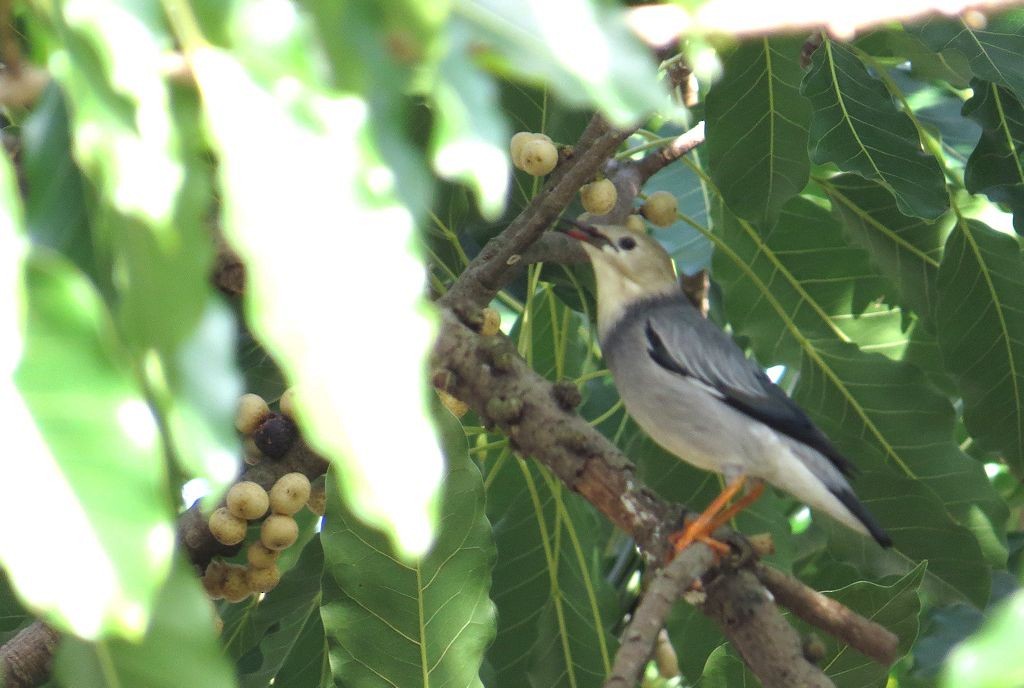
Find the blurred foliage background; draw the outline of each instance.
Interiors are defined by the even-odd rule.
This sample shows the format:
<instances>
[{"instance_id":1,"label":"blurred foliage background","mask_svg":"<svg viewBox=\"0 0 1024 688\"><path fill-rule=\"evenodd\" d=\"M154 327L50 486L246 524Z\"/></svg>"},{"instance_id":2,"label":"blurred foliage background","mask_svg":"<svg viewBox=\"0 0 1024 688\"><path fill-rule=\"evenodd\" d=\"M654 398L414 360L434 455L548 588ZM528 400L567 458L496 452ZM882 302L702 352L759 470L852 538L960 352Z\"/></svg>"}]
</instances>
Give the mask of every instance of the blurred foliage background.
<instances>
[{"instance_id":1,"label":"blurred foliage background","mask_svg":"<svg viewBox=\"0 0 1024 688\"><path fill-rule=\"evenodd\" d=\"M507 140L514 131L544 132L560 144L573 144L593 113L638 130L617 155L636 158L703 119L707 144L652 177L643 191L668 190L679 199L679 221L657 234L686 273L711 272L711 316L773 373L861 469L854 488L897 543L885 552L775 492L738 518L740 531L772 533L778 550L769 561L898 633L905 656L889 671L826 638L825 670L838 686L1021 686L1024 442L1024 9L881 23L840 39L799 31L730 35L728 20L705 32L699 20L727 2L680 2L682 56L695 68L699 98L687 109L669 92L636 8L614 2L229 0L0 2L2 135L7 155L0 157L0 355L6 448L0 491L0 644L40 617L62 633L48 684L54 686L589 686L602 684L637 587L638 559L631 543L539 465L515 457L505 437L427 401L424 364L437 320L423 294L443 294L484 244L525 208L543 181L510 169ZM273 401L294 384L303 439L333 461L327 515L303 520L302 550L282 559L283 581L274 591L238 604L210 603L174 541L183 492L219 496L240 470L242 451L232 424L238 394L249 390ZM551 380L573 379L584 393L581 413L637 462L641 478L666 498L697 507L712 499L721 482L660 451L625 415L596 347L589 268L533 264L492 303L525 360ZM683 673L646 678L649 686L738 686L753 680L709 620L680 604L667 627ZM209 278L228 245L246 266L244 295L218 291ZM855 21L830 8L834 26Z\"/></svg>"}]
</instances>

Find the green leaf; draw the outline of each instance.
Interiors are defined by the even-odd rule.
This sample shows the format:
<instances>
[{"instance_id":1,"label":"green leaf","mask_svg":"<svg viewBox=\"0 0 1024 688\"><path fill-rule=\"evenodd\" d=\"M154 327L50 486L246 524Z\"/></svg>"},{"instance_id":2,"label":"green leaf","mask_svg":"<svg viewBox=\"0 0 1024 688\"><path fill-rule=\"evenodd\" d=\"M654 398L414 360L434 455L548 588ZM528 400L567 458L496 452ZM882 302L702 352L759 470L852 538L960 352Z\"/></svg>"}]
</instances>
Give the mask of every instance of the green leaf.
<instances>
[{"instance_id":1,"label":"green leaf","mask_svg":"<svg viewBox=\"0 0 1024 688\"><path fill-rule=\"evenodd\" d=\"M1024 69L1019 58L1024 52L1024 12L1014 10L988 17L984 28L970 27L963 18L950 19L935 17L910 30L937 52L958 52L966 58L974 75L1009 89L1015 93L1018 99L1024 100Z\"/></svg>"},{"instance_id":2,"label":"green leaf","mask_svg":"<svg viewBox=\"0 0 1024 688\"><path fill-rule=\"evenodd\" d=\"M145 686L149 688L177 688L184 685L214 688L233 688L236 684L232 668L222 653L217 639L212 608L189 565L179 559L159 595L151 623L144 637L137 643L119 639L89 643L71 636L64 637L54 659L54 675L59 684L71 688L109 688L113 686Z\"/></svg>"},{"instance_id":3,"label":"green leaf","mask_svg":"<svg viewBox=\"0 0 1024 688\"><path fill-rule=\"evenodd\" d=\"M162 4L154 0L126 3L104 0L81 6L38 6L40 11L51 10L62 48L51 58L52 70L69 98L75 158L96 189L99 201L92 210L97 236L94 243L110 252L101 259L117 271L117 316L127 342L141 350L153 347L164 353L188 337L202 313L211 288L206 275L213 255L208 232L201 222L210 200L209 183L198 178L202 146L194 132L181 127L181 98L174 97L164 76L164 57L175 45L164 24Z\"/></svg>"},{"instance_id":4,"label":"green leaf","mask_svg":"<svg viewBox=\"0 0 1024 688\"><path fill-rule=\"evenodd\" d=\"M91 284L69 262L42 251L32 256L26 264L22 296L26 305L23 355L13 379L25 405L16 404L9 422L12 445L23 448L18 480L4 480L0 489L0 510L9 523L33 523L33 528L5 528L0 536L0 551L16 588L25 600L59 626L87 638L111 630L137 638L145 629L156 593L169 568L174 539L158 431L153 415L133 376L126 355L116 341L110 317ZM38 532L61 532L64 547L39 548ZM74 560L75 576L67 576L68 559Z\"/></svg>"},{"instance_id":5,"label":"green leaf","mask_svg":"<svg viewBox=\"0 0 1024 688\"><path fill-rule=\"evenodd\" d=\"M280 675L284 666L298 656L302 656L308 661L323 664L327 659L322 623L320 627L320 642L302 643L303 633L313 633L314 640L316 624L320 622L321 578L323 570L323 554L319 539L314 539L302 549L302 554L297 564L283 575L280 583L258 603L245 620L244 634L249 650L236 659L242 688L266 687L273 680L276 685L294 686ZM239 646L234 640L243 638L241 632L235 634L225 618L224 637L230 652Z\"/></svg>"},{"instance_id":6,"label":"green leaf","mask_svg":"<svg viewBox=\"0 0 1024 688\"><path fill-rule=\"evenodd\" d=\"M951 440L955 413L948 401L930 388L914 367L859 350L837 317L855 303L853 287L867 284L861 279L850 281L846 289L828 279L834 270L843 276L851 261L838 252L838 260L829 260L825 251L828 233L811 231L783 215L773 229L763 237L750 225L721 210L714 267L725 294L730 323L736 332L749 337L762 364L784 363L801 371L794 397L865 473L853 485L870 510L875 510L872 500L894 500L895 509L877 514L883 526L893 529L897 548L915 557L935 558L931 571L980 605L987 596L987 574L977 545L972 548L963 528L970 528L992 565L1005 561L1004 526L1007 511L977 462L961 452ZM887 477L893 483L899 475L920 484L919 499L901 501L885 488ZM908 530L905 540L898 528L905 519L916 523L931 522L938 533L948 533L949 539L935 537L936 531ZM879 472L880 491L869 496L863 488L869 472ZM803 199L791 201L792 206L813 218L812 204ZM859 336L856 342L866 350L875 337ZM950 541L969 545L950 548Z\"/></svg>"},{"instance_id":7,"label":"green leaf","mask_svg":"<svg viewBox=\"0 0 1024 688\"><path fill-rule=\"evenodd\" d=\"M998 449L1009 466L1019 474L1024 470L1024 262L1019 241L1014 236L998 233L975 219L959 222L947 242L945 256L939 271L939 298L937 316L938 339L947 368L956 375L963 397L965 422L970 433L984 446Z\"/></svg>"},{"instance_id":8,"label":"green leaf","mask_svg":"<svg viewBox=\"0 0 1024 688\"><path fill-rule=\"evenodd\" d=\"M594 105L614 124L622 126L635 125L640 119L666 105L666 91L658 82L655 65L649 52L626 26L621 9L584 0L569 0L555 4L500 0L454 0L453 17L470 25L476 54L493 70L532 83L546 84L566 102L579 106ZM566 21L571 21L573 41L565 41Z\"/></svg>"},{"instance_id":9,"label":"green leaf","mask_svg":"<svg viewBox=\"0 0 1024 688\"><path fill-rule=\"evenodd\" d=\"M967 162L964 180L967 190L973 193L983 193L996 203L1006 203L1019 219L1024 217L1024 106L1011 92L992 83L972 81L974 96L963 106L963 114L977 121L983 128L980 140Z\"/></svg>"},{"instance_id":10,"label":"green leaf","mask_svg":"<svg viewBox=\"0 0 1024 688\"><path fill-rule=\"evenodd\" d=\"M517 342L518 348L533 370L554 382L567 377L575 378L582 373L590 354L588 340L580 336L581 330L586 327L586 322L581 314L574 312L555 297L553 289L546 284L529 299L530 308L527 316L518 319L510 332L510 337Z\"/></svg>"},{"instance_id":11,"label":"green leaf","mask_svg":"<svg viewBox=\"0 0 1024 688\"><path fill-rule=\"evenodd\" d=\"M1024 657L1019 650L1019 640L1024 630L1024 592L1017 592L996 610L980 631L963 643L953 649L948 658L941 682L942 688L957 688L968 685L974 688L1013 688L1024 684Z\"/></svg>"},{"instance_id":12,"label":"green leaf","mask_svg":"<svg viewBox=\"0 0 1024 688\"><path fill-rule=\"evenodd\" d=\"M770 39L766 37L745 42L724 61L724 77L708 91L706 103L708 162L712 177L728 206L741 217L755 221L774 219L785 202L803 189L807 181L810 167L807 151L810 103L798 92L802 73L798 62L802 41L788 38Z\"/></svg>"},{"instance_id":13,"label":"green leaf","mask_svg":"<svg viewBox=\"0 0 1024 688\"><path fill-rule=\"evenodd\" d=\"M447 26L449 46L439 66L438 82L433 89L433 110L436 120L432 133L433 165L444 178L460 180L470 185L478 196L482 216L495 221L502 213L508 188L510 164L508 152L509 129L499 108L497 86L471 60L473 38L468 26L461 21L454 21Z\"/></svg>"},{"instance_id":14,"label":"green leaf","mask_svg":"<svg viewBox=\"0 0 1024 688\"><path fill-rule=\"evenodd\" d=\"M22 124L21 131L23 170L27 186L25 200L26 228L33 241L54 249L69 258L88 275L97 276L96 260L89 224L84 180L71 154L71 143L66 105L62 92L55 84L51 84L44 93L41 100Z\"/></svg>"},{"instance_id":15,"label":"green leaf","mask_svg":"<svg viewBox=\"0 0 1024 688\"><path fill-rule=\"evenodd\" d=\"M460 425L450 414L438 412L448 463L444 481L440 525L436 541L428 553L409 564L398 558L384 534L361 523L331 489L321 538L325 560L321 614L329 646L335 680L347 685L372 686L452 685L479 686L478 673L485 649L494 636L494 608L488 596L494 552L490 529L484 514L484 494L480 473L468 458L466 441Z\"/></svg>"},{"instance_id":16,"label":"green leaf","mask_svg":"<svg viewBox=\"0 0 1024 688\"><path fill-rule=\"evenodd\" d=\"M752 674L746 666L741 658L736 655L729 645L720 645L709 656L703 672L697 684L698 688L756 688L760 683Z\"/></svg>"},{"instance_id":17,"label":"green leaf","mask_svg":"<svg viewBox=\"0 0 1024 688\"><path fill-rule=\"evenodd\" d=\"M534 464L505 454L491 469L486 477L488 512L494 524L494 535L498 550L492 595L498 614L497 636L486 654L494 673L494 688L540 685L600 686L609 671L616 644L609 630L621 617L613 591L596 566L596 554L606 544L612 527L578 496L567 492L560 482Z\"/></svg>"},{"instance_id":18,"label":"green leaf","mask_svg":"<svg viewBox=\"0 0 1024 688\"><path fill-rule=\"evenodd\" d=\"M834 214L843 224L847 236L868 253L874 266L898 289L892 296L930 322L935 306L935 283L944 242L949 229L949 222L930 222L914 217L909 217L900 212L892 195L882 185L848 174L818 181L831 199Z\"/></svg>"},{"instance_id":19,"label":"green leaf","mask_svg":"<svg viewBox=\"0 0 1024 688\"><path fill-rule=\"evenodd\" d=\"M333 96L300 87L286 102L262 86L234 56L214 48L194 52L192 64L205 104L205 112L220 162L220 177L224 192L225 232L247 264L246 313L251 326L297 388L296 403L304 439L338 464L348 503L362 517L392 528L400 547L411 555L428 547L436 513L435 494L443 463L424 404L423 361L433 335L422 302L423 267L408 247L413 228L411 214L397 202L395 173L384 165L369 139L366 102L355 96ZM369 364L381 360L381 342L387 342L387 359L380 365ZM288 170L288 174L269 175L267 169ZM380 373L386 367L388 382L383 385ZM278 65L284 79L290 65ZM339 337L339 324L348 334Z\"/></svg>"},{"instance_id":20,"label":"green leaf","mask_svg":"<svg viewBox=\"0 0 1024 688\"><path fill-rule=\"evenodd\" d=\"M902 654L907 653L917 638L921 608L919 592L928 565L923 561L897 581L887 586L865 581L853 584L842 589L828 593L830 597L864 617L879 624L896 634L899 639L899 649ZM832 637L825 638L827 650L821 667L835 683L837 688L855 688L884 685L890 669L869 659L847 646L836 643Z\"/></svg>"},{"instance_id":21,"label":"green leaf","mask_svg":"<svg viewBox=\"0 0 1024 688\"><path fill-rule=\"evenodd\" d=\"M946 210L948 203L942 171L935 160L921 151L918 133L909 117L897 109L884 85L872 76L851 51L842 45L826 39L815 53L811 69L803 80L802 93L811 101L813 108L810 127L811 157L818 164L833 162L841 169L880 183L894 195L901 213L933 220Z\"/></svg>"}]
</instances>

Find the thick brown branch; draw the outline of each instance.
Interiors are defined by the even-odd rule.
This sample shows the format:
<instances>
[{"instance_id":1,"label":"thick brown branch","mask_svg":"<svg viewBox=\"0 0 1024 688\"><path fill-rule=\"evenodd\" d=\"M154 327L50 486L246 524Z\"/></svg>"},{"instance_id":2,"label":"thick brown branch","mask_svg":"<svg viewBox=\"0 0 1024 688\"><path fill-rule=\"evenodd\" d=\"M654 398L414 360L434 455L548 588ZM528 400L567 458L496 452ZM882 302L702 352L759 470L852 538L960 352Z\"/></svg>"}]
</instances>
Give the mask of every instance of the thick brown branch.
<instances>
[{"instance_id":1,"label":"thick brown branch","mask_svg":"<svg viewBox=\"0 0 1024 688\"><path fill-rule=\"evenodd\" d=\"M641 184L672 162L677 160L704 142L705 138L705 129L703 120L677 137L667 145L647 155L636 164L642 179Z\"/></svg>"},{"instance_id":2,"label":"thick brown branch","mask_svg":"<svg viewBox=\"0 0 1024 688\"><path fill-rule=\"evenodd\" d=\"M659 632L664 626L667 617L673 606L698 578L712 566L713 558L711 550L703 544L697 544L685 550L663 569L659 570L647 588L629 623L624 630L612 670L604 684L604 688L631 688L637 685Z\"/></svg>"},{"instance_id":3,"label":"thick brown branch","mask_svg":"<svg viewBox=\"0 0 1024 688\"><path fill-rule=\"evenodd\" d=\"M753 569L757 577L773 595L778 603L789 609L801 619L827 632L878 663L887 666L895 662L899 654L899 638L887 629L855 613L840 603L808 587L796 579L774 568L759 564Z\"/></svg>"},{"instance_id":4,"label":"thick brown branch","mask_svg":"<svg viewBox=\"0 0 1024 688\"><path fill-rule=\"evenodd\" d=\"M718 623L723 632L765 688L791 688L796 685L805 688L834 688L832 681L816 666L807 661L802 652L802 645L798 634L783 617L755 576L746 569L723 575L706 585L707 598L701 610Z\"/></svg>"},{"instance_id":5,"label":"thick brown branch","mask_svg":"<svg viewBox=\"0 0 1024 688\"><path fill-rule=\"evenodd\" d=\"M52 659L60 636L56 631L40 621L35 621L20 632L0 648L0 683L7 688L30 688L41 684L47 680L50 674Z\"/></svg>"}]
</instances>

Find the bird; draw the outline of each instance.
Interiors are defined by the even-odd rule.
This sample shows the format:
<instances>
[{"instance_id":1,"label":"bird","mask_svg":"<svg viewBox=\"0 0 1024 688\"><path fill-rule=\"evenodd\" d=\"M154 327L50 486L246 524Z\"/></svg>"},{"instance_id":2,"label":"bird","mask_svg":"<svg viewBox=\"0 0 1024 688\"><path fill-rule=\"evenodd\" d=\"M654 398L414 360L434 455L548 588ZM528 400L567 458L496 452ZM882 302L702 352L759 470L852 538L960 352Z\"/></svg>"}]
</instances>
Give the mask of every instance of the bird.
<instances>
[{"instance_id":1,"label":"bird","mask_svg":"<svg viewBox=\"0 0 1024 688\"><path fill-rule=\"evenodd\" d=\"M766 482L853 530L873 538L881 547L891 547L891 538L857 498L849 482L855 468L805 412L726 333L701 315L681 290L671 257L653 237L623 226L568 222L558 228L581 242L593 267L597 289L597 331L602 354L627 412L651 438L669 452L699 468L723 474L726 486L719 497L672 539L677 553L696 540L718 545L709 534L759 497ZM734 503L728 504L746 485L750 489Z\"/></svg>"}]
</instances>

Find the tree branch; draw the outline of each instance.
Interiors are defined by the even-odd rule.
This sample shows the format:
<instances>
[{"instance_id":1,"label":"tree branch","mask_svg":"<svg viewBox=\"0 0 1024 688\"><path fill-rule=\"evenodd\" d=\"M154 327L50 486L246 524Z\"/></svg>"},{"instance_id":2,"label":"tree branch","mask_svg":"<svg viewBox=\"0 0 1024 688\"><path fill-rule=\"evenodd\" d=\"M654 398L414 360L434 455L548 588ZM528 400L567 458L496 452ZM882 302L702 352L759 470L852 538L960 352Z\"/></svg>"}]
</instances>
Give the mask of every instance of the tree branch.
<instances>
[{"instance_id":1,"label":"tree branch","mask_svg":"<svg viewBox=\"0 0 1024 688\"><path fill-rule=\"evenodd\" d=\"M754 567L754 574L774 596L776 601L792 611L796 616L832 635L876 662L887 666L895 662L899 654L899 638L887 629L878 624L856 614L840 603L808 587L796 579L776 569L760 563Z\"/></svg>"},{"instance_id":2,"label":"tree branch","mask_svg":"<svg viewBox=\"0 0 1024 688\"><path fill-rule=\"evenodd\" d=\"M713 565L713 556L709 547L698 543L679 554L668 565L657 572L645 592L622 636L611 673L603 684L604 688L630 688L637 685L650 655L658 634L663 627L672 607L700 576Z\"/></svg>"},{"instance_id":3,"label":"tree branch","mask_svg":"<svg viewBox=\"0 0 1024 688\"><path fill-rule=\"evenodd\" d=\"M806 688L834 688L834 684L818 667L810 663L803 655L801 642L798 634L783 617L755 576L746 569L720 576L705 586L707 598L701 610L716 622L752 671L766 688L790 688L797 685Z\"/></svg>"},{"instance_id":4,"label":"tree branch","mask_svg":"<svg viewBox=\"0 0 1024 688\"><path fill-rule=\"evenodd\" d=\"M56 630L37 620L22 630L0 648L0 683L7 688L30 688L41 684L49 678L53 655L60 637Z\"/></svg>"}]
</instances>

